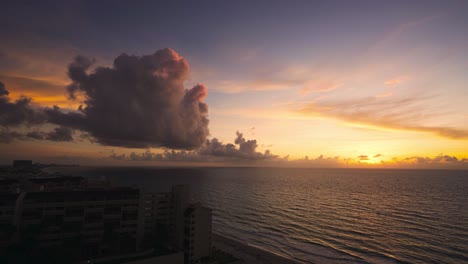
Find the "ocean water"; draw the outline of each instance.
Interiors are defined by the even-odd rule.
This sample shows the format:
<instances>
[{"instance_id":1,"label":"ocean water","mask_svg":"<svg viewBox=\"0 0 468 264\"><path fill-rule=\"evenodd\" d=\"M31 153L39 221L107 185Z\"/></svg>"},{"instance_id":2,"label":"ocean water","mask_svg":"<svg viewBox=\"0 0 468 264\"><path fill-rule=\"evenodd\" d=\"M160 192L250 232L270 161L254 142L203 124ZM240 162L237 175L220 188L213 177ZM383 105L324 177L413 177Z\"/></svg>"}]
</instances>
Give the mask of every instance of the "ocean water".
<instances>
[{"instance_id":1,"label":"ocean water","mask_svg":"<svg viewBox=\"0 0 468 264\"><path fill-rule=\"evenodd\" d=\"M468 263L468 171L428 170L328 169L272 168L151 168L147 167L103 168L65 168L65 172L77 175L108 178L114 185L139 187L149 191L169 191L173 184L190 184L193 199L213 208L213 231L244 241L250 245L259 247L304 263Z\"/></svg>"}]
</instances>

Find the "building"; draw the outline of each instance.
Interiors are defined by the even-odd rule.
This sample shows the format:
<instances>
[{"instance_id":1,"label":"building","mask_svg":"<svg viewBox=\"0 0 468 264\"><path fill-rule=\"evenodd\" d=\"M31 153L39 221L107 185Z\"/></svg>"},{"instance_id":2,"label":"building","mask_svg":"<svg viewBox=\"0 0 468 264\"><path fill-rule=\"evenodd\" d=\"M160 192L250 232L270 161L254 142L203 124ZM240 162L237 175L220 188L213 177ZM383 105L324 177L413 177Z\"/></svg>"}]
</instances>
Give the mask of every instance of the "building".
<instances>
[{"instance_id":1,"label":"building","mask_svg":"<svg viewBox=\"0 0 468 264\"><path fill-rule=\"evenodd\" d=\"M28 179L26 189L30 191L58 191L65 190L69 191L78 190L84 189L87 185L87 181L83 177L75 176L56 176L52 177L36 177Z\"/></svg>"},{"instance_id":2,"label":"building","mask_svg":"<svg viewBox=\"0 0 468 264\"><path fill-rule=\"evenodd\" d=\"M175 185L170 192L156 193L144 193L135 188L120 188L110 187L107 181L100 183L79 177L53 175L48 177L4 178L0 180L0 254L8 254L8 247L15 244L17 248L28 248L28 258L37 259L55 257L55 262L62 263L79 260L118 259L145 252L152 251L151 257L170 255L181 251L186 263L197 263L210 256L211 242L211 210L200 205L190 203L190 191L187 185Z\"/></svg>"},{"instance_id":3,"label":"building","mask_svg":"<svg viewBox=\"0 0 468 264\"><path fill-rule=\"evenodd\" d=\"M0 193L19 193L20 191L21 185L19 180L18 179L4 178L0 178Z\"/></svg>"},{"instance_id":4,"label":"building","mask_svg":"<svg viewBox=\"0 0 468 264\"><path fill-rule=\"evenodd\" d=\"M16 228L14 224L15 215L16 207L16 202L19 196L19 193L10 192L12 193L0 193L0 254L4 254L7 247L12 244L15 240Z\"/></svg>"},{"instance_id":5,"label":"building","mask_svg":"<svg viewBox=\"0 0 468 264\"><path fill-rule=\"evenodd\" d=\"M144 233L147 240L166 241L172 249L183 251L185 258L185 263L198 263L211 255L211 229L212 213L211 209L202 206L198 203L190 204L190 190L188 185L177 185L172 188L171 193L149 193L144 195ZM164 236L167 232L168 237Z\"/></svg>"},{"instance_id":6,"label":"building","mask_svg":"<svg viewBox=\"0 0 468 264\"><path fill-rule=\"evenodd\" d=\"M177 249L182 250L184 249L184 215L189 206L190 198L190 190L188 185L177 185L172 188L172 206L173 210L170 228L171 239L172 243Z\"/></svg>"},{"instance_id":7,"label":"building","mask_svg":"<svg viewBox=\"0 0 468 264\"><path fill-rule=\"evenodd\" d=\"M32 160L14 160L13 163L13 167L31 167L33 164Z\"/></svg>"},{"instance_id":8,"label":"building","mask_svg":"<svg viewBox=\"0 0 468 264\"><path fill-rule=\"evenodd\" d=\"M142 237L140 248L154 247L156 242L162 247L166 246L169 242L169 235L173 212L172 201L172 193L144 193L142 196L142 200L140 203L140 218L142 219L142 223L139 227L139 237Z\"/></svg>"},{"instance_id":9,"label":"building","mask_svg":"<svg viewBox=\"0 0 468 264\"><path fill-rule=\"evenodd\" d=\"M211 238L212 230L211 226L212 222L212 212L210 208L204 207L197 203L198 204L191 204L185 212L184 227L184 250L186 263L200 263L204 259L208 258L211 254L212 236Z\"/></svg>"},{"instance_id":10,"label":"building","mask_svg":"<svg viewBox=\"0 0 468 264\"><path fill-rule=\"evenodd\" d=\"M135 252L138 238L137 234L139 199L139 190L131 188L114 188L98 190L59 190L28 192L22 192L16 201L16 212L13 224L17 227L20 242L34 243L38 249L43 252L53 251L58 248L67 252L72 259L85 259L131 252Z\"/></svg>"}]
</instances>

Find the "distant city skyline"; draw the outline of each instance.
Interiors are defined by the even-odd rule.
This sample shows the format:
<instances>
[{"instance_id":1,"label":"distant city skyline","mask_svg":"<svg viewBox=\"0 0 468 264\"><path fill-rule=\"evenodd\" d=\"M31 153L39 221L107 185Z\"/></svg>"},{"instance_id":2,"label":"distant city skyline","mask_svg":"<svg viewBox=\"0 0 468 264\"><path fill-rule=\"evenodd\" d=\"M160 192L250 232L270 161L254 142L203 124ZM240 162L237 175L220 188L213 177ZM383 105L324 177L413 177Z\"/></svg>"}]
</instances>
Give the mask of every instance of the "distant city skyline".
<instances>
[{"instance_id":1,"label":"distant city skyline","mask_svg":"<svg viewBox=\"0 0 468 264\"><path fill-rule=\"evenodd\" d=\"M14 159L31 159L37 162L118 165L282 166L345 167L436 168L468 169L468 76L465 71L468 67L468 2L464 1L351 1L237 1L233 2L203 1L176 3L145 1L137 3L106 1L75 1L61 2L47 1L27 4L10 2L2 4L0 55L0 163L9 164Z\"/></svg>"}]
</instances>

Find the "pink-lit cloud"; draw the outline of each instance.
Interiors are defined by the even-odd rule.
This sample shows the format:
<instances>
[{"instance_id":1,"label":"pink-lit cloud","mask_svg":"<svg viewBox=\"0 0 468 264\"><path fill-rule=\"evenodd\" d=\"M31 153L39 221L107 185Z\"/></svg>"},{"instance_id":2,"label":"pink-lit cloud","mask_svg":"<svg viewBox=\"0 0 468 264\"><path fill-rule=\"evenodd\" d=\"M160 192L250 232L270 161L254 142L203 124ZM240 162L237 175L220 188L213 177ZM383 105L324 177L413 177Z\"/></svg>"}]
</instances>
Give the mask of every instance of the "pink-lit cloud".
<instances>
[{"instance_id":1,"label":"pink-lit cloud","mask_svg":"<svg viewBox=\"0 0 468 264\"><path fill-rule=\"evenodd\" d=\"M335 81L316 79L318 80L313 79L315 80L310 80L305 82L302 87L299 91L300 95L305 95L311 93L319 93L328 92L334 90L340 86L342 85L342 84L334 82Z\"/></svg>"},{"instance_id":2,"label":"pink-lit cloud","mask_svg":"<svg viewBox=\"0 0 468 264\"><path fill-rule=\"evenodd\" d=\"M426 98L413 97L401 98L386 98L369 97L365 98L333 101L317 101L303 105L298 112L308 116L322 116L336 119L351 123L360 124L398 130L404 130L420 132L425 132L452 139L468 139L468 129L461 127L462 128L439 125L426 125L422 122L428 121L428 119L439 114L426 110L420 105Z\"/></svg>"}]
</instances>

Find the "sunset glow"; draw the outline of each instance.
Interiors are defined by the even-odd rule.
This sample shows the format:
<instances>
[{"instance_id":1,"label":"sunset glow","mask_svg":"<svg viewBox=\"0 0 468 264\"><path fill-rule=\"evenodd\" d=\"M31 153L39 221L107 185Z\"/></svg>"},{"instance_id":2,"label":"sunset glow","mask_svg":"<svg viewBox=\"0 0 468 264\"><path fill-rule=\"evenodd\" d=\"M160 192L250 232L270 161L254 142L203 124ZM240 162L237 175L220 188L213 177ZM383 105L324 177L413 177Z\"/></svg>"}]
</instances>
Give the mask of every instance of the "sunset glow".
<instances>
[{"instance_id":1,"label":"sunset glow","mask_svg":"<svg viewBox=\"0 0 468 264\"><path fill-rule=\"evenodd\" d=\"M7 123L8 113L5 106L0 114L1 126L0 160L5 163L28 154L30 159L46 162L102 163L111 165L139 163L150 165L179 161L181 165L202 162L210 164L222 163L267 166L468 168L468 74L467 2L461 1L428 1L423 5L417 2L377 1L361 5L353 1L337 4L333 1L301 1L297 5L279 6L276 1L252 4L246 9L235 1L231 3L202 4L194 11L192 6L135 6L129 9L117 3L97 11L83 1L72 8L66 5L43 8L44 12L33 12L34 5L11 5L0 20L11 25L0 29L0 81L9 94L2 97L4 104L12 104L23 97L31 98L31 108L52 110L55 104L64 116L54 121ZM116 111L115 119L135 121L121 124L121 129L116 129L111 117L96 111ZM152 74L139 73L125 80L125 68L134 73L150 64L145 60L151 61ZM54 141L50 130L63 126L71 134ZM70 113L80 113L79 109L88 109L81 124L71 124ZM218 149L208 149L203 141L216 139L222 143ZM167 81L171 85L149 94L154 81L158 86ZM254 139L257 145L244 153L242 144ZM154 158L172 150L190 153ZM179 109L177 114L162 115L163 109ZM83 72L92 83L73 73L76 68ZM151 110L150 106L167 104L171 107ZM85 65L76 56L89 58L89 65ZM111 127L99 128L98 118ZM128 137L143 129L143 133L134 139ZM231 142L240 152L231 152ZM110 81L110 75L122 79Z\"/></svg>"}]
</instances>

